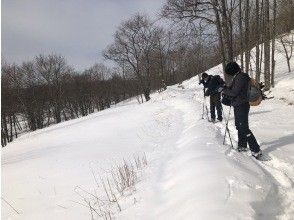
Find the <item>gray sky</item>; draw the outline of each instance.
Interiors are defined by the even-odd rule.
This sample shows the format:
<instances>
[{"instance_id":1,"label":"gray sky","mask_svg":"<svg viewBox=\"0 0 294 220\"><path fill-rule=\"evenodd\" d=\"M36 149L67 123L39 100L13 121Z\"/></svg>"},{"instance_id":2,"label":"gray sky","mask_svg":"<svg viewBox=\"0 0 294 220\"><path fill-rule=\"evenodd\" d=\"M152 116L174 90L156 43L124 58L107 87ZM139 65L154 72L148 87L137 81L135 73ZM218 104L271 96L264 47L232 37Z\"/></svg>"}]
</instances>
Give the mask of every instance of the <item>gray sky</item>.
<instances>
[{"instance_id":1,"label":"gray sky","mask_svg":"<svg viewBox=\"0 0 294 220\"><path fill-rule=\"evenodd\" d=\"M113 35L117 27L122 21L127 19L137 12L143 12L154 18L165 1L166 0L2 0L2 49L1 53L6 61L18 63L32 59L35 55L53 53L61 54L66 57L69 63L79 70L86 68L97 62L104 61L101 52L106 46L113 41Z\"/></svg>"}]
</instances>

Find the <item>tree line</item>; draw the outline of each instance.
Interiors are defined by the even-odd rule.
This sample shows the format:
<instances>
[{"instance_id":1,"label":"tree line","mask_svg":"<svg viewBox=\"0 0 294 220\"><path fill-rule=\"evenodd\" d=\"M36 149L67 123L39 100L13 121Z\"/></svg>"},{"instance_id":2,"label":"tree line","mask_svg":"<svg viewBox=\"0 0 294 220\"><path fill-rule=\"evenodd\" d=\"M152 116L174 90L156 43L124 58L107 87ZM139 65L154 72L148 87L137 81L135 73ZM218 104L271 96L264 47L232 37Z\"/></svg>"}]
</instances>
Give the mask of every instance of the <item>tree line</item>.
<instances>
[{"instance_id":1,"label":"tree line","mask_svg":"<svg viewBox=\"0 0 294 220\"><path fill-rule=\"evenodd\" d=\"M53 124L88 115L88 114L108 108L112 105L134 96L138 94L136 80L131 78L124 79L116 69L110 69L102 64L96 64L80 73L76 72L73 68L68 65L64 57L57 55L41 55L36 57L33 61L25 62L20 65L2 63L1 97L2 101L1 110L1 144L4 146L15 138L21 133L43 128Z\"/></svg>"},{"instance_id":2,"label":"tree line","mask_svg":"<svg viewBox=\"0 0 294 220\"><path fill-rule=\"evenodd\" d=\"M192 77L220 63L224 66L227 62L239 59L242 69L258 80L265 80L266 90L274 86L275 48L274 38L279 36L291 72L289 60L292 56L293 46L293 39L286 38L283 33L291 31L294 27L294 8L292 0L255 0L250 1L232 0L167 0L161 10L160 22L150 19L147 15L137 14L122 22L115 32L113 41L103 52L104 59L113 61L117 66L110 68L101 63L97 64L83 71L78 71L69 65L64 57L57 55L40 55L20 65L3 63L2 68L1 143L3 147L23 132L36 130L53 124L87 115L96 111L100 111L128 98L136 98L139 103L150 100L150 94L154 91L160 91L166 85L171 85Z\"/></svg>"}]
</instances>

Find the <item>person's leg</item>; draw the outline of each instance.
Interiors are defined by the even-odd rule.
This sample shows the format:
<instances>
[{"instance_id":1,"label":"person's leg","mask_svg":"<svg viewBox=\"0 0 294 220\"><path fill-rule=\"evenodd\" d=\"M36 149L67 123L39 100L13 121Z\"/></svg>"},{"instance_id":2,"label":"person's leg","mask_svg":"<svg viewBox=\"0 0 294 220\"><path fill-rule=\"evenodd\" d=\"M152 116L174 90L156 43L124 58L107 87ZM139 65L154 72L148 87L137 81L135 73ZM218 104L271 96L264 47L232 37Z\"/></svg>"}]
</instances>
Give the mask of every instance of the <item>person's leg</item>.
<instances>
[{"instance_id":1,"label":"person's leg","mask_svg":"<svg viewBox=\"0 0 294 220\"><path fill-rule=\"evenodd\" d=\"M247 135L247 141L249 145L251 151L256 153L260 151L260 147L255 137L251 131L250 129L249 132Z\"/></svg>"},{"instance_id":2,"label":"person's leg","mask_svg":"<svg viewBox=\"0 0 294 220\"><path fill-rule=\"evenodd\" d=\"M255 137L249 128L249 118L248 120L250 107L248 104L247 116L246 121L248 129L247 133L246 137L247 135L247 141L251 151L255 153L259 152L260 151L260 147Z\"/></svg>"},{"instance_id":3,"label":"person's leg","mask_svg":"<svg viewBox=\"0 0 294 220\"><path fill-rule=\"evenodd\" d=\"M234 109L235 125L238 132L238 148L247 148L247 139L246 134L244 128L244 113L245 115L244 108L241 106L235 106Z\"/></svg>"},{"instance_id":4,"label":"person's leg","mask_svg":"<svg viewBox=\"0 0 294 220\"><path fill-rule=\"evenodd\" d=\"M215 97L216 96L212 95L210 97L210 105L211 119L213 122L215 119Z\"/></svg>"},{"instance_id":5,"label":"person's leg","mask_svg":"<svg viewBox=\"0 0 294 220\"><path fill-rule=\"evenodd\" d=\"M236 127L238 131L238 138L239 138L238 142L238 146L241 147L247 147L247 141L252 152L256 153L260 151L260 148L253 134L249 128L248 117L249 113L249 109L250 107L248 103L244 103L246 104L243 104L234 108L235 117L239 119L236 120L235 118L236 123Z\"/></svg>"},{"instance_id":6,"label":"person's leg","mask_svg":"<svg viewBox=\"0 0 294 220\"><path fill-rule=\"evenodd\" d=\"M216 105L218 120L221 121L222 121L223 117L222 116L222 108L220 98L220 93L219 93L217 94L216 95Z\"/></svg>"}]
</instances>

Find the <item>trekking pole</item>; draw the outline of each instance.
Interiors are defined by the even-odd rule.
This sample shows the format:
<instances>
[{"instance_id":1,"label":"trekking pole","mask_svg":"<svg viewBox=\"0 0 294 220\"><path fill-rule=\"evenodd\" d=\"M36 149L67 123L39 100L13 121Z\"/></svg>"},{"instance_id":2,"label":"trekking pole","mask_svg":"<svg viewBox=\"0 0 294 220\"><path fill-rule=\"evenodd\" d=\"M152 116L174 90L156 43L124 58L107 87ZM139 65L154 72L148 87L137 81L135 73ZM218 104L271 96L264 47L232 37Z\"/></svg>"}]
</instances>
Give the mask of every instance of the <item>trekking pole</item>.
<instances>
[{"instance_id":1,"label":"trekking pole","mask_svg":"<svg viewBox=\"0 0 294 220\"><path fill-rule=\"evenodd\" d=\"M205 96L203 99L203 108L202 115L202 119L204 119L204 115L205 111L204 113L205 109L205 103L204 105L205 100Z\"/></svg>"},{"instance_id":2,"label":"trekking pole","mask_svg":"<svg viewBox=\"0 0 294 220\"><path fill-rule=\"evenodd\" d=\"M229 110L228 118L226 120L225 115L223 109L222 107L222 109L223 115L226 122L226 125L224 137L223 144L225 144L226 134L228 133L231 145L232 149L233 147L234 149L231 137L229 128L228 127L229 120L231 111L231 104Z\"/></svg>"},{"instance_id":3,"label":"trekking pole","mask_svg":"<svg viewBox=\"0 0 294 220\"><path fill-rule=\"evenodd\" d=\"M204 119L205 109L206 101L205 92L205 88L203 88L203 108L202 115L202 119Z\"/></svg>"},{"instance_id":4,"label":"trekking pole","mask_svg":"<svg viewBox=\"0 0 294 220\"><path fill-rule=\"evenodd\" d=\"M210 122L209 115L209 111L207 105L207 103L205 103L206 113L208 122L209 120Z\"/></svg>"},{"instance_id":5,"label":"trekking pole","mask_svg":"<svg viewBox=\"0 0 294 220\"><path fill-rule=\"evenodd\" d=\"M204 106L205 108L206 114L208 122L209 120L210 122L209 116L209 112L206 100L205 91L205 87L203 91L204 93L204 99L203 112L204 110Z\"/></svg>"}]
</instances>

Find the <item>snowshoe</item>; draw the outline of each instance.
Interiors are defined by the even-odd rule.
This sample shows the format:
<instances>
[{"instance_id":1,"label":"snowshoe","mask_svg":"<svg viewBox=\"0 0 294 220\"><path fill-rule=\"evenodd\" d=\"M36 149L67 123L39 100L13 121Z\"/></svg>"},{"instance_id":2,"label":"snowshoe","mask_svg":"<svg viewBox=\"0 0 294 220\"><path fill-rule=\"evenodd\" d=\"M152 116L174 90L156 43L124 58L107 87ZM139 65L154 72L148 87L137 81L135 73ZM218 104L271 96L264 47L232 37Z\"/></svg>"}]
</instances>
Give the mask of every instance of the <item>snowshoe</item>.
<instances>
[{"instance_id":1,"label":"snowshoe","mask_svg":"<svg viewBox=\"0 0 294 220\"><path fill-rule=\"evenodd\" d=\"M256 153L252 152L252 156L256 159L260 161L267 161L271 160L271 157L267 155L262 154L262 152L260 151Z\"/></svg>"}]
</instances>

